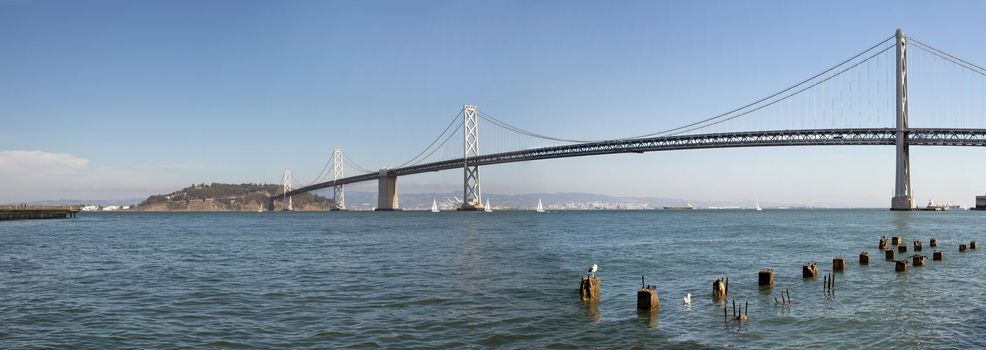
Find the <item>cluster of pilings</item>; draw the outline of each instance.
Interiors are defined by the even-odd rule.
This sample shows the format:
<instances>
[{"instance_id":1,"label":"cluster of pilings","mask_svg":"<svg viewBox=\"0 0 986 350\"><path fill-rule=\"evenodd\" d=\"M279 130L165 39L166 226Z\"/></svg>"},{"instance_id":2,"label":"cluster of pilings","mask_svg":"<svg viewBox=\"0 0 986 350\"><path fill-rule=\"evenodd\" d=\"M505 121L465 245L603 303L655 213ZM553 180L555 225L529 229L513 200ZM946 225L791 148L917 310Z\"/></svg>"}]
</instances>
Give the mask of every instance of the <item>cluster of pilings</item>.
<instances>
[{"instance_id":1,"label":"cluster of pilings","mask_svg":"<svg viewBox=\"0 0 986 350\"><path fill-rule=\"evenodd\" d=\"M919 253L923 250L923 242L919 240L911 241L915 254L897 260L898 253L908 253L907 245L902 236L882 236L877 247L884 252L887 261L893 261L897 272L907 272L910 266L920 267L926 264L927 257ZM736 299L731 300L733 314L729 314L729 278L722 277L712 281L712 298L715 303L721 303L724 321L749 321L749 302L738 305ZM637 311L655 313L660 306L656 285L645 284L644 276L641 276L641 287L637 292ZM836 287L836 273L843 272L847 269L846 257L842 256L835 256L832 261L832 272L823 275L823 294L834 298ZM593 276L580 276L580 296L584 303L598 303L600 299L600 283L598 277ZM774 288L774 269L764 268L758 271L758 286L762 289ZM818 264L808 261L802 267L802 279L817 279L819 272ZM792 305L789 289L785 289L780 292L780 300L774 298L775 304L785 307ZM959 252L978 249L978 242L974 239L968 243L959 243ZM859 265L870 265L870 252L861 251L858 258ZM936 248L932 255L932 261L943 261L944 253ZM928 247L938 248L938 239L933 237L928 240ZM685 300L686 305L690 302L690 294Z\"/></svg>"},{"instance_id":2,"label":"cluster of pilings","mask_svg":"<svg viewBox=\"0 0 986 350\"><path fill-rule=\"evenodd\" d=\"M898 259L895 253L895 246L897 253L907 253L907 247L900 236L893 236L888 244L888 237L884 236L880 239L878 247L885 251L886 261L895 261L895 272L907 272L911 266L917 267L924 266L927 258L927 256L917 253L923 251L923 242L920 240L913 241L912 245L913 249L916 254ZM964 252L970 249L977 249L978 245L977 241L973 240L967 244L963 243L959 243L959 251ZM944 257L944 253L937 248L932 255L932 261L942 261ZM938 239L933 237L928 240L929 247L938 248ZM863 259L861 255L860 260L862 264Z\"/></svg>"}]
</instances>

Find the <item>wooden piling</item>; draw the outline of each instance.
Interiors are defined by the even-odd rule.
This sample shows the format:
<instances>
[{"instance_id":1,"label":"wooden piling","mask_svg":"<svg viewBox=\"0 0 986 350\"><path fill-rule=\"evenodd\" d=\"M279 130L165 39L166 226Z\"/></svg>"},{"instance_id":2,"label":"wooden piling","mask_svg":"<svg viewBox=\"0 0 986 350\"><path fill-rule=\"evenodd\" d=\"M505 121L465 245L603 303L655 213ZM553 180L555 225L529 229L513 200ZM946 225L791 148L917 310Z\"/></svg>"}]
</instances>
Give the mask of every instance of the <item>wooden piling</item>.
<instances>
[{"instance_id":1,"label":"wooden piling","mask_svg":"<svg viewBox=\"0 0 986 350\"><path fill-rule=\"evenodd\" d=\"M929 246L932 247L936 247L937 245L937 239L933 237L929 239Z\"/></svg>"},{"instance_id":2,"label":"wooden piling","mask_svg":"<svg viewBox=\"0 0 986 350\"><path fill-rule=\"evenodd\" d=\"M833 272L843 272L845 269L845 258L841 256L838 256L833 258Z\"/></svg>"},{"instance_id":3,"label":"wooden piling","mask_svg":"<svg viewBox=\"0 0 986 350\"><path fill-rule=\"evenodd\" d=\"M899 245L897 251L900 253L906 253L908 250L907 246L905 245Z\"/></svg>"},{"instance_id":4,"label":"wooden piling","mask_svg":"<svg viewBox=\"0 0 986 350\"><path fill-rule=\"evenodd\" d=\"M868 265L869 263L869 253L865 251L862 251L859 256L859 263L862 265Z\"/></svg>"},{"instance_id":5,"label":"wooden piling","mask_svg":"<svg viewBox=\"0 0 986 350\"><path fill-rule=\"evenodd\" d=\"M825 274L825 279L824 288L825 294L829 295L833 295L834 294L835 282L835 273Z\"/></svg>"},{"instance_id":6,"label":"wooden piling","mask_svg":"<svg viewBox=\"0 0 986 350\"><path fill-rule=\"evenodd\" d=\"M891 249L885 251L886 260L891 261L896 260L895 257L895 251Z\"/></svg>"},{"instance_id":7,"label":"wooden piling","mask_svg":"<svg viewBox=\"0 0 986 350\"><path fill-rule=\"evenodd\" d=\"M733 303L733 320L736 321L744 321L748 319L748 316L744 314L743 306L740 306L739 313L737 316L736 309L736 303L735 298L732 303ZM748 313L748 302L746 302L746 310Z\"/></svg>"},{"instance_id":8,"label":"wooden piling","mask_svg":"<svg viewBox=\"0 0 986 350\"><path fill-rule=\"evenodd\" d=\"M922 251L922 242L919 240L915 240L913 243L913 249L915 252Z\"/></svg>"},{"instance_id":9,"label":"wooden piling","mask_svg":"<svg viewBox=\"0 0 986 350\"><path fill-rule=\"evenodd\" d=\"M959 246L959 251L961 252L965 252L968 248L968 247L965 243L961 243Z\"/></svg>"},{"instance_id":10,"label":"wooden piling","mask_svg":"<svg viewBox=\"0 0 986 350\"><path fill-rule=\"evenodd\" d=\"M943 259L943 252L939 251L937 251L933 253L933 260L936 261L942 261Z\"/></svg>"},{"instance_id":11,"label":"wooden piling","mask_svg":"<svg viewBox=\"0 0 986 350\"><path fill-rule=\"evenodd\" d=\"M882 236L880 239L878 247L879 250L886 250L889 248L888 239L886 236Z\"/></svg>"},{"instance_id":12,"label":"wooden piling","mask_svg":"<svg viewBox=\"0 0 986 350\"><path fill-rule=\"evenodd\" d=\"M969 243L969 249L978 249L978 242L975 240L974 240Z\"/></svg>"},{"instance_id":13,"label":"wooden piling","mask_svg":"<svg viewBox=\"0 0 986 350\"><path fill-rule=\"evenodd\" d=\"M736 317L736 302L734 298L732 301L732 313L734 320Z\"/></svg>"},{"instance_id":14,"label":"wooden piling","mask_svg":"<svg viewBox=\"0 0 986 350\"><path fill-rule=\"evenodd\" d=\"M908 270L908 264L906 260L898 260L900 261L896 261L895 270L897 272L907 272Z\"/></svg>"}]
</instances>

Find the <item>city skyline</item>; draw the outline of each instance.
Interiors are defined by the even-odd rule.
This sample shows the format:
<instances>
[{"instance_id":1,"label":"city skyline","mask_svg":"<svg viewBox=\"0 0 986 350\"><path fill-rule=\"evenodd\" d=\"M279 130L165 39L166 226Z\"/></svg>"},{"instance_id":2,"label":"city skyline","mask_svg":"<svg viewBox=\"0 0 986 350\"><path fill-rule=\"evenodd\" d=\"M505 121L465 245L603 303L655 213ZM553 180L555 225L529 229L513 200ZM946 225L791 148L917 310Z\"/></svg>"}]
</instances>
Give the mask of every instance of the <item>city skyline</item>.
<instances>
[{"instance_id":1,"label":"city skyline","mask_svg":"<svg viewBox=\"0 0 986 350\"><path fill-rule=\"evenodd\" d=\"M0 203L63 198L131 198L173 191L193 182L278 182L281 170L290 169L304 183L316 176L335 147L346 149L347 156L372 169L400 164L426 146L463 104L473 104L509 123L546 134L585 139L605 139L656 131L696 121L757 99L826 68L890 34L897 27L975 62L986 62L986 50L977 46L974 34L984 29L971 12L936 5L886 6L891 2L788 5L780 2L739 4L700 3L677 6L651 3L512 3L494 8L482 2L376 3L370 7L334 2L299 2L277 7L263 2L88 3L0 1L1 42L13 54L1 59L0 110L9 124L0 132ZM709 200L761 200L855 206L886 206L893 192L893 146L830 147L826 146L675 151L552 160L482 167L484 190L503 193L580 192L639 197L657 196ZM986 186L976 175L986 170L979 148L912 148L912 184L918 205L933 199L970 205ZM462 189L460 171L401 177L401 191L422 192ZM817 15L793 21L782 16L807 11ZM358 190L373 190L376 183L351 186ZM839 12L839 6L854 6L852 13Z\"/></svg>"}]
</instances>

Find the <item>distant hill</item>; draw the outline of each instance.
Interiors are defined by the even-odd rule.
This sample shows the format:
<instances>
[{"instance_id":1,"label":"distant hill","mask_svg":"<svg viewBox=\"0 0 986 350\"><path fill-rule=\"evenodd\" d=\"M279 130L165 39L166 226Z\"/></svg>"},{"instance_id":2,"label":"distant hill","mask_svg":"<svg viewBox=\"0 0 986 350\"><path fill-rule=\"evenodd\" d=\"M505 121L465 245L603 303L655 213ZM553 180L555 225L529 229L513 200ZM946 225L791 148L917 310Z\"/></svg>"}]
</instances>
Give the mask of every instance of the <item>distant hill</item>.
<instances>
[{"instance_id":1,"label":"distant hill","mask_svg":"<svg viewBox=\"0 0 986 350\"><path fill-rule=\"evenodd\" d=\"M145 211L255 211L264 206L272 195L280 194L283 190L280 185L272 184L230 184L216 183L208 184L204 183L190 186L168 194L152 195L138 204L134 209ZM332 200L318 195L306 193L292 196L292 205L295 210L308 211L328 210L332 204ZM275 208L279 209L283 207L282 201L275 201Z\"/></svg>"}]
</instances>

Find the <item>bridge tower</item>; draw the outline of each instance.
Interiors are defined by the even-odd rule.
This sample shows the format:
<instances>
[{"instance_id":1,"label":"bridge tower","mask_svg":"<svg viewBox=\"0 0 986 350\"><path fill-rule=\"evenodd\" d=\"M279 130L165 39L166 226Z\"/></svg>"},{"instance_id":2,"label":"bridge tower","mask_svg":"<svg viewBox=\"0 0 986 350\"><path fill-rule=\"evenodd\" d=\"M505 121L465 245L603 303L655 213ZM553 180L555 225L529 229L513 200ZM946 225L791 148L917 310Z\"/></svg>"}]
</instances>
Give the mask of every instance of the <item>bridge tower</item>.
<instances>
[{"instance_id":1,"label":"bridge tower","mask_svg":"<svg viewBox=\"0 0 986 350\"><path fill-rule=\"evenodd\" d=\"M333 157L332 161L333 169L333 181L337 181L344 177L343 150L336 148L333 152ZM345 198L344 185L338 184L334 184L333 189L333 204L332 211L342 211L346 210L345 203Z\"/></svg>"},{"instance_id":2,"label":"bridge tower","mask_svg":"<svg viewBox=\"0 0 986 350\"><path fill-rule=\"evenodd\" d=\"M891 205L891 210L911 210L916 207L911 192L909 170L909 146L906 141L908 130L907 55L907 39L899 27L896 32L896 134L896 167L895 190Z\"/></svg>"},{"instance_id":3,"label":"bridge tower","mask_svg":"<svg viewBox=\"0 0 986 350\"><path fill-rule=\"evenodd\" d=\"M478 114L476 105L464 105L463 110L464 121L463 125L464 135L464 155L463 159L464 173L464 178L463 201L462 206L457 210L464 211L481 211L485 209L482 201L480 181L480 174L478 165L470 165L470 160L479 156Z\"/></svg>"},{"instance_id":4,"label":"bridge tower","mask_svg":"<svg viewBox=\"0 0 986 350\"><path fill-rule=\"evenodd\" d=\"M285 170L282 177L283 195L291 191L292 191L292 185L293 179L290 170ZM284 208L285 211L293 211L292 199L290 196L286 196L286 200Z\"/></svg>"}]
</instances>

